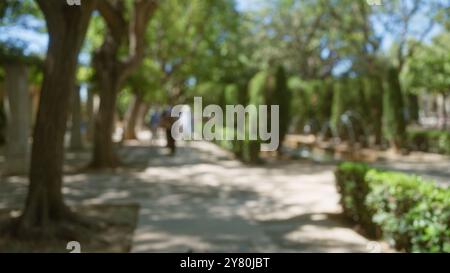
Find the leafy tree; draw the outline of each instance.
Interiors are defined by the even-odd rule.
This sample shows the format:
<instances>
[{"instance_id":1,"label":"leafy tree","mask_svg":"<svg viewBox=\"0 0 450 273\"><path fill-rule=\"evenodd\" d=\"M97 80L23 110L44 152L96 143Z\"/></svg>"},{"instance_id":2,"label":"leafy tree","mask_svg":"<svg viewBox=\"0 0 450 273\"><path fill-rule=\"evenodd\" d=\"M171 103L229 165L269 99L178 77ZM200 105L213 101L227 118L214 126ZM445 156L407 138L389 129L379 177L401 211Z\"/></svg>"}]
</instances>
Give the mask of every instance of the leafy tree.
<instances>
[{"instance_id":1,"label":"leafy tree","mask_svg":"<svg viewBox=\"0 0 450 273\"><path fill-rule=\"evenodd\" d=\"M446 32L434 38L433 43L429 45L424 44L419 47L415 55L407 62L405 70L402 74L402 81L406 88L410 89L414 93L426 92L441 95L445 101L447 95L450 94L450 45L450 33ZM442 120L446 121L447 113L444 102L444 107L442 109ZM446 123L442 122L443 129L446 129Z\"/></svg>"},{"instance_id":2,"label":"leafy tree","mask_svg":"<svg viewBox=\"0 0 450 273\"><path fill-rule=\"evenodd\" d=\"M64 234L64 223L77 221L77 218L63 202L62 185L63 143L66 126L66 120L69 101L68 90L73 90L75 83L75 76L79 51L82 45L94 7L95 1L87 1L77 7L71 7L63 0L36 0L45 18L48 31L50 37L39 109L34 130L30 173L29 177L30 181L24 212L17 222L17 228L12 229L19 235L31 234L36 235L44 235L54 232L58 236Z\"/></svg>"},{"instance_id":3,"label":"leafy tree","mask_svg":"<svg viewBox=\"0 0 450 273\"><path fill-rule=\"evenodd\" d=\"M100 91L100 104L95 124L94 142L93 149L93 158L90 166L96 168L115 167L118 163L118 159L112 141L112 136L114 124L114 117L117 95L128 77L138 68L145 56L145 35L148 24L157 6L157 1L149 0L120 1L106 0L97 2L97 8L105 22L107 29L103 42L100 48L94 52L93 65L95 69Z\"/></svg>"},{"instance_id":4,"label":"leafy tree","mask_svg":"<svg viewBox=\"0 0 450 273\"><path fill-rule=\"evenodd\" d=\"M403 102L402 91L399 80L398 71L396 67L390 67L387 72L386 80L383 95L383 132L386 139L390 142L391 146L398 150L399 149L404 147L406 125L405 121Z\"/></svg>"}]
</instances>

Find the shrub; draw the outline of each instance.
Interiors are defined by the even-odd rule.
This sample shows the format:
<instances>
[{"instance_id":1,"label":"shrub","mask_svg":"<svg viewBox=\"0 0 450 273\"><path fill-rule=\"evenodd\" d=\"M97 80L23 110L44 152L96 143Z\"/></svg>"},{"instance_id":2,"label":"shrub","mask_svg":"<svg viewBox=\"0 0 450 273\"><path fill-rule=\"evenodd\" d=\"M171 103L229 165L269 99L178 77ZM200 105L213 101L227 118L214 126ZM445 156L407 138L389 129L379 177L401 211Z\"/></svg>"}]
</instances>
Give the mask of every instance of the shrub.
<instances>
[{"instance_id":1,"label":"shrub","mask_svg":"<svg viewBox=\"0 0 450 273\"><path fill-rule=\"evenodd\" d=\"M450 155L450 132L438 130L409 130L407 134L409 148L411 149L418 150L426 152L432 152Z\"/></svg>"},{"instance_id":2,"label":"shrub","mask_svg":"<svg viewBox=\"0 0 450 273\"><path fill-rule=\"evenodd\" d=\"M336 175L337 189L341 196L340 203L343 209L345 216L362 227L367 236L373 238L380 238L380 233L379 229L372 220L372 214L368 209L365 203L366 198L369 193L369 186L365 179L366 174L369 170L369 168L366 164L346 162L341 164L340 164L335 174Z\"/></svg>"},{"instance_id":3,"label":"shrub","mask_svg":"<svg viewBox=\"0 0 450 273\"><path fill-rule=\"evenodd\" d=\"M360 225L369 234L378 237L380 234L399 250L405 250L409 252L450 252L450 190L436 185L419 177L395 172L389 172L373 169L364 164L356 163L343 163L338 166L336 173L337 188L341 194L341 201L345 215Z\"/></svg>"}]
</instances>

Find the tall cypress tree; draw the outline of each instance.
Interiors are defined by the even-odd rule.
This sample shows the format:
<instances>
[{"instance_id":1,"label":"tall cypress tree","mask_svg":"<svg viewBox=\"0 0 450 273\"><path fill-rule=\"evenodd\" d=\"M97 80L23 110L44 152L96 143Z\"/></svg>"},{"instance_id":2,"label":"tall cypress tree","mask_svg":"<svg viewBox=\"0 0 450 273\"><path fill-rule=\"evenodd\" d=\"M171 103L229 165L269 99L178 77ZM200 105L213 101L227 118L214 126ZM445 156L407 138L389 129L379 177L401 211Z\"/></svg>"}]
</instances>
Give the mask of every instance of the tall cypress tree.
<instances>
[{"instance_id":1,"label":"tall cypress tree","mask_svg":"<svg viewBox=\"0 0 450 273\"><path fill-rule=\"evenodd\" d=\"M390 67L388 70L385 84L386 84L383 95L383 133L385 137L390 143L391 147L398 149L402 148L405 137L406 124L405 119L403 112L404 108L402 92L400 83L399 78L399 74L396 68Z\"/></svg>"}]
</instances>

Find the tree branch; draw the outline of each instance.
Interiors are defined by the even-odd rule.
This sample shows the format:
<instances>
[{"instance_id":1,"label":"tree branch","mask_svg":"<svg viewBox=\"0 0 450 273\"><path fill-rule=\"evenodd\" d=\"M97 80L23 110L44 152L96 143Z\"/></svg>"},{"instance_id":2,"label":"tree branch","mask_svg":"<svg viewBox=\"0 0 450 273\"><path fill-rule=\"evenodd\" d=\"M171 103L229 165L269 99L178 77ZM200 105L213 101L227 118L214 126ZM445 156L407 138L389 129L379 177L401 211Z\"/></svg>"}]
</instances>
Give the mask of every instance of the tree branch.
<instances>
[{"instance_id":1,"label":"tree branch","mask_svg":"<svg viewBox=\"0 0 450 273\"><path fill-rule=\"evenodd\" d=\"M127 58L122 62L121 66L121 70L124 76L125 77L133 71L137 67L144 56L145 42L145 33L150 19L157 8L158 2L154 0L135 0L134 5L132 20L129 26L129 54Z\"/></svg>"},{"instance_id":2,"label":"tree branch","mask_svg":"<svg viewBox=\"0 0 450 273\"><path fill-rule=\"evenodd\" d=\"M125 33L127 33L128 25L122 14L123 10L123 2L114 2L103 0L102 1L98 1L97 5L97 9L105 21L107 25L108 29L115 40L119 42L123 39Z\"/></svg>"}]
</instances>

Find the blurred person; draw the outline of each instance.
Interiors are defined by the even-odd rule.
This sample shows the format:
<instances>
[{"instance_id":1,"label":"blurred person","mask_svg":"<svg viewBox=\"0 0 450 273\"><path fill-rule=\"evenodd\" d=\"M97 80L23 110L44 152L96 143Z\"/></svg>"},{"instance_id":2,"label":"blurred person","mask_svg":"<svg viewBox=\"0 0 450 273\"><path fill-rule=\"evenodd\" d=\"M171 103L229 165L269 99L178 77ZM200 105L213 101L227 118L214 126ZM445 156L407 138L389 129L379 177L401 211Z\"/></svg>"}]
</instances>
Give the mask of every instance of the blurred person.
<instances>
[{"instance_id":1,"label":"blurred person","mask_svg":"<svg viewBox=\"0 0 450 273\"><path fill-rule=\"evenodd\" d=\"M151 114L149 125L150 125L151 137L152 142L156 140L157 138L157 134L159 125L161 120L161 115L157 108Z\"/></svg>"},{"instance_id":2,"label":"blurred person","mask_svg":"<svg viewBox=\"0 0 450 273\"><path fill-rule=\"evenodd\" d=\"M163 111L160 124L165 130L166 138L167 143L166 146L170 151L170 155L174 155L176 151L176 145L174 137L172 135L171 130L172 126L176 120L177 118L171 116L171 112L172 108L168 107L167 109Z\"/></svg>"}]
</instances>

